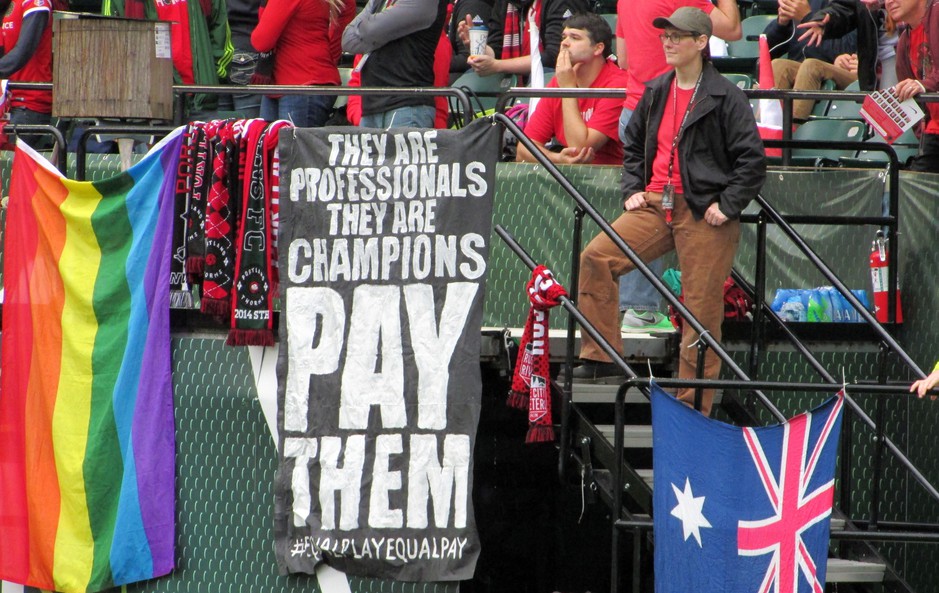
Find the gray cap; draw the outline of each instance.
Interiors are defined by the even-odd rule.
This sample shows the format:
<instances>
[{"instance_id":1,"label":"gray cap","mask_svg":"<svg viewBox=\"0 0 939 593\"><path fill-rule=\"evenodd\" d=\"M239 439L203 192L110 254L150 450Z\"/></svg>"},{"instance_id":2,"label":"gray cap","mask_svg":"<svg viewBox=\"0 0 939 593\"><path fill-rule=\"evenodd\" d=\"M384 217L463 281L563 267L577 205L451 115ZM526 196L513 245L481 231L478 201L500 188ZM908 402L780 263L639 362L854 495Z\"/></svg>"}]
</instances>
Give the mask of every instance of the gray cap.
<instances>
[{"instance_id":1,"label":"gray cap","mask_svg":"<svg viewBox=\"0 0 939 593\"><path fill-rule=\"evenodd\" d=\"M710 37L712 33L712 24L708 15L703 11L697 8L685 6L681 7L674 11L670 17L658 17L653 22L653 26L660 29L671 27L681 31L698 33L706 35Z\"/></svg>"}]
</instances>

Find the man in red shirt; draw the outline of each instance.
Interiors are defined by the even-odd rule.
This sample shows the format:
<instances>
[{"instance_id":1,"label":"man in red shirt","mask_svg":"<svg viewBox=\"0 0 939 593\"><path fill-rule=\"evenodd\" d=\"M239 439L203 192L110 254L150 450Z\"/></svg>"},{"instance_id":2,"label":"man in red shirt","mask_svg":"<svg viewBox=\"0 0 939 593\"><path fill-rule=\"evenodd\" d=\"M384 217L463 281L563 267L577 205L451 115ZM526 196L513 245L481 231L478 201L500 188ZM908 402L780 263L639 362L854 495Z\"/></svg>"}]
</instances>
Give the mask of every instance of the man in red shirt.
<instances>
[{"instance_id":1,"label":"man in red shirt","mask_svg":"<svg viewBox=\"0 0 939 593\"><path fill-rule=\"evenodd\" d=\"M0 78L21 82L52 82L52 52L51 48L52 26L51 0L14 0L10 2L0 2L0 7L5 8L2 23L3 56L0 60ZM19 90L12 90L10 119L12 124L49 124L51 120L52 92L44 90Z\"/></svg>"},{"instance_id":2,"label":"man in red shirt","mask_svg":"<svg viewBox=\"0 0 939 593\"><path fill-rule=\"evenodd\" d=\"M617 125L623 101L615 98L544 98L539 102L539 107L526 125L525 132L552 162L570 164L585 163L618 165L622 163L623 151L618 139ZM626 88L626 74L608 59L612 53L612 32L606 21L596 14L583 14L568 18L564 24L554 79L548 84L548 88ZM535 162L535 157L521 144L517 152L517 161ZM559 152L548 151L544 145L554 137L564 148Z\"/></svg>"}]
</instances>

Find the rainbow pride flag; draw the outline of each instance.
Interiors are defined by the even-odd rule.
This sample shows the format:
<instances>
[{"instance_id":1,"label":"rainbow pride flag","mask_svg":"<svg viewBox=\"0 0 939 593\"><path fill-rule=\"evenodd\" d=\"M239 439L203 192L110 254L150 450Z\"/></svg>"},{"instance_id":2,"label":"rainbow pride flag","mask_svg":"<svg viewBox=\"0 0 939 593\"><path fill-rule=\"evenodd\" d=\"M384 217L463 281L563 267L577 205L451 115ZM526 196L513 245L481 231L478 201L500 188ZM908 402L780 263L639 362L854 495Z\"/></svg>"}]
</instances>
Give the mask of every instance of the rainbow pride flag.
<instances>
[{"instance_id":1,"label":"rainbow pride flag","mask_svg":"<svg viewBox=\"0 0 939 593\"><path fill-rule=\"evenodd\" d=\"M175 508L175 445L169 323L169 284L174 185L180 135L175 132L127 172L103 182L78 182L64 178L50 163L20 141L16 146L6 224L0 382L0 579L67 593L96 591L165 574L174 568Z\"/></svg>"}]
</instances>

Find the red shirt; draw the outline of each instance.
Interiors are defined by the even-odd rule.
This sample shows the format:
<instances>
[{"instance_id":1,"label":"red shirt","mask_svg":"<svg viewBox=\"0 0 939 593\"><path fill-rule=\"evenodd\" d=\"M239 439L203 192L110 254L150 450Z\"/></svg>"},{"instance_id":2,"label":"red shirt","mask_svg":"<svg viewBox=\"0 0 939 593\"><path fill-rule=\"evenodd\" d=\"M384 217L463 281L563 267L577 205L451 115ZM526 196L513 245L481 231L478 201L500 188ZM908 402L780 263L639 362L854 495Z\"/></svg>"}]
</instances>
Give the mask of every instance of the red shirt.
<instances>
[{"instance_id":1,"label":"red shirt","mask_svg":"<svg viewBox=\"0 0 939 593\"><path fill-rule=\"evenodd\" d=\"M924 23L920 23L920 25L910 30L910 43L909 47L910 55L910 63L918 80L923 80L928 69L922 60L930 60L930 54ZM924 132L930 134L939 134L939 103L928 103L926 106L930 118L925 127Z\"/></svg>"},{"instance_id":2,"label":"red shirt","mask_svg":"<svg viewBox=\"0 0 939 593\"><path fill-rule=\"evenodd\" d=\"M11 51L19 38L24 18L33 13L44 13L47 23L35 52L25 66L10 76L9 80L24 82L52 82L52 14L50 0L14 0L2 21L3 53ZM42 113L51 113L52 101L52 91L26 90L14 90L12 97L12 108L25 108Z\"/></svg>"},{"instance_id":3,"label":"red shirt","mask_svg":"<svg viewBox=\"0 0 939 593\"><path fill-rule=\"evenodd\" d=\"M324 0L269 0L266 7L261 12L258 24L251 36L251 43L258 52L274 51L273 79L275 84L288 85L312 84L317 85L340 85L340 80L337 65L341 50L341 35L347 24L354 18L356 10L355 0L345 0L342 11L337 21L331 25L330 20L329 4Z\"/></svg>"},{"instance_id":4,"label":"red shirt","mask_svg":"<svg viewBox=\"0 0 939 593\"><path fill-rule=\"evenodd\" d=\"M627 51L629 79L624 107L634 111L645 88L645 83L669 70L661 43L658 37L663 31L652 26L652 21L658 17L668 17L679 7L690 6L699 8L709 15L715 7L709 0L617 0L617 18L616 37L624 39Z\"/></svg>"},{"instance_id":5,"label":"red shirt","mask_svg":"<svg viewBox=\"0 0 939 593\"><path fill-rule=\"evenodd\" d=\"M602 165L621 165L623 160L623 149L618 136L618 123L622 108L622 99L604 98L579 98L578 103L579 109L587 127L605 135L609 140L596 152L593 164ZM556 97L540 98L536 111L528 121L524 131L529 137L543 144L555 137L563 146L568 146L564 135L563 120L562 99ZM624 88L627 81L626 73L607 60L600 72L589 88ZM547 88L558 88L556 77L549 82Z\"/></svg>"},{"instance_id":6,"label":"red shirt","mask_svg":"<svg viewBox=\"0 0 939 593\"><path fill-rule=\"evenodd\" d=\"M677 103L673 99L673 90L676 86L674 79L666 103L662 120L657 133L657 151L652 167L652 177L646 191L661 192L669 181L668 170L671 148L676 135L695 89L677 89ZM680 175L678 147L676 146L672 170L671 182L675 193L684 193Z\"/></svg>"}]
</instances>

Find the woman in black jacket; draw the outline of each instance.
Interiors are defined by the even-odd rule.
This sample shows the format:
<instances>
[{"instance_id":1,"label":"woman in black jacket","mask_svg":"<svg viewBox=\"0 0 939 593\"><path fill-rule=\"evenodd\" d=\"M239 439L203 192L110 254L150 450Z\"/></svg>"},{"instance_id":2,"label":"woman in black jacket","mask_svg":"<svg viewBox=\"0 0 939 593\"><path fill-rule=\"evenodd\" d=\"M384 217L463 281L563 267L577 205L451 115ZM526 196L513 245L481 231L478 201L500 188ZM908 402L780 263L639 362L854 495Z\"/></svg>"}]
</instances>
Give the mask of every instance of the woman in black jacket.
<instances>
[{"instance_id":1,"label":"woman in black jacket","mask_svg":"<svg viewBox=\"0 0 939 593\"><path fill-rule=\"evenodd\" d=\"M659 28L667 61L675 70L650 81L627 128L622 186L625 212L611 226L645 262L675 249L680 263L685 305L716 340L720 340L723 315L723 284L730 271L739 240L739 215L760 190L765 179L765 156L751 108L744 93L718 73L706 57L711 21L699 8L682 7L667 18L655 18L654 25ZM635 267L604 233L598 236L582 252L578 307L620 353L623 345L617 321L617 278ZM582 336L581 365L572 371L574 380L587 380L622 373L589 336ZM687 379L696 377L696 350L690 347L699 337L688 323L684 325L678 377ZM705 360L704 378L717 378L721 362L710 349ZM709 415L713 393L705 392L701 412ZM680 389L677 396L688 404L693 400L693 389Z\"/></svg>"}]
</instances>

